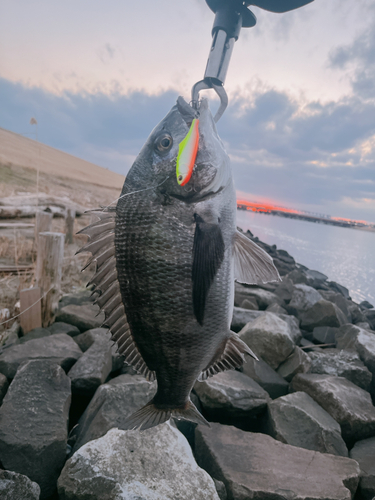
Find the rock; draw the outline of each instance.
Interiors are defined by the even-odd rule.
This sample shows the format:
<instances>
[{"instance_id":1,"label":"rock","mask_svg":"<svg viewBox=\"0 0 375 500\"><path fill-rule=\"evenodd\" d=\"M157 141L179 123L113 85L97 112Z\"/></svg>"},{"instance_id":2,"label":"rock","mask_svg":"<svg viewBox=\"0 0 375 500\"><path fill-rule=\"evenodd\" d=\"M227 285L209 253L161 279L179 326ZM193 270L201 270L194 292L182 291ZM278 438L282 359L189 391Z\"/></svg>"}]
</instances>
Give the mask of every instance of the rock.
<instances>
[{"instance_id":1,"label":"rock","mask_svg":"<svg viewBox=\"0 0 375 500\"><path fill-rule=\"evenodd\" d=\"M72 337L74 337L80 334L80 330L77 327L67 323L61 322L56 322L54 323L48 327L48 330L53 334L64 333Z\"/></svg>"},{"instance_id":2,"label":"rock","mask_svg":"<svg viewBox=\"0 0 375 500\"><path fill-rule=\"evenodd\" d=\"M115 427L121 429L125 420L133 413L142 407L150 401L155 393L156 389L155 384L151 384L143 377L139 375L121 375L98 387L96 392L81 418L69 437L69 441L73 447L74 452L87 442L104 436L109 430Z\"/></svg>"},{"instance_id":3,"label":"rock","mask_svg":"<svg viewBox=\"0 0 375 500\"><path fill-rule=\"evenodd\" d=\"M25 475L40 486L42 499L49 497L56 488L56 482L64 463L66 455L68 418L71 398L70 381L62 369L57 364L42 360L31 360L20 367L8 391L0 408L0 460L5 468Z\"/></svg>"},{"instance_id":4,"label":"rock","mask_svg":"<svg viewBox=\"0 0 375 500\"><path fill-rule=\"evenodd\" d=\"M339 293L335 292L331 290L326 291L322 290L320 293L324 299L330 301L334 303L340 308L344 315L347 323L351 323L352 321L352 316L348 305L349 301L343 297L343 295Z\"/></svg>"},{"instance_id":5,"label":"rock","mask_svg":"<svg viewBox=\"0 0 375 500\"><path fill-rule=\"evenodd\" d=\"M273 400L288 393L288 383L274 370L259 357L259 362L252 358L248 358L246 363L243 366L243 373L250 377L262 387L269 395Z\"/></svg>"},{"instance_id":6,"label":"rock","mask_svg":"<svg viewBox=\"0 0 375 500\"><path fill-rule=\"evenodd\" d=\"M340 425L318 404L305 392L296 392L279 398L273 401L268 404L268 423L267 427L270 435L281 442L306 449L348 457L348 451L341 435Z\"/></svg>"},{"instance_id":7,"label":"rock","mask_svg":"<svg viewBox=\"0 0 375 500\"><path fill-rule=\"evenodd\" d=\"M309 281L309 285L315 288L319 288L323 285L324 285L328 278L327 276L320 272L319 271L307 269L305 272Z\"/></svg>"},{"instance_id":8,"label":"rock","mask_svg":"<svg viewBox=\"0 0 375 500\"><path fill-rule=\"evenodd\" d=\"M279 273L281 277L282 276L288 275L290 272L294 270L295 266L294 264L289 264L283 261L276 257L273 257L273 262Z\"/></svg>"},{"instance_id":9,"label":"rock","mask_svg":"<svg viewBox=\"0 0 375 500\"><path fill-rule=\"evenodd\" d=\"M231 370L219 373L211 377L204 381L195 383L194 389L206 414L211 418L216 420L221 418L228 419L255 416L266 409L267 402L270 400L268 393L253 380L241 372Z\"/></svg>"},{"instance_id":10,"label":"rock","mask_svg":"<svg viewBox=\"0 0 375 500\"><path fill-rule=\"evenodd\" d=\"M224 482L230 499L243 500L253 499L262 500L350 500L356 491L359 479L359 468L357 463L352 459L317 452L281 443L269 436L259 433L245 432L234 427L211 423L211 428L196 427L195 450L197 462L214 477Z\"/></svg>"},{"instance_id":11,"label":"rock","mask_svg":"<svg viewBox=\"0 0 375 500\"><path fill-rule=\"evenodd\" d=\"M331 327L327 326L322 326L320 327L316 327L313 329L312 336L313 340L320 344L336 344L336 338L335 336L338 331L338 328Z\"/></svg>"},{"instance_id":12,"label":"rock","mask_svg":"<svg viewBox=\"0 0 375 500\"><path fill-rule=\"evenodd\" d=\"M166 423L142 432L112 429L103 437L85 444L68 460L58 481L59 500L137 500L219 500L212 478L196 464L190 447L185 437L175 428Z\"/></svg>"},{"instance_id":13,"label":"rock","mask_svg":"<svg viewBox=\"0 0 375 500\"><path fill-rule=\"evenodd\" d=\"M350 452L350 457L358 462L361 472L361 477L359 487L359 492L362 496L363 500L372 500L375 496L375 437L363 440L356 443Z\"/></svg>"},{"instance_id":14,"label":"rock","mask_svg":"<svg viewBox=\"0 0 375 500\"><path fill-rule=\"evenodd\" d=\"M324 326L339 327L346 323L346 319L343 313L336 305L331 302L322 299L314 304L312 307L305 312L301 314L301 327L311 332L315 327Z\"/></svg>"},{"instance_id":15,"label":"rock","mask_svg":"<svg viewBox=\"0 0 375 500\"><path fill-rule=\"evenodd\" d=\"M0 374L0 407L5 396L9 386L9 384L6 376L1 373Z\"/></svg>"},{"instance_id":16,"label":"rock","mask_svg":"<svg viewBox=\"0 0 375 500\"><path fill-rule=\"evenodd\" d=\"M270 305L274 303L280 302L279 298L273 293L257 287L246 287L238 283L235 283L235 305L237 306L241 304L244 300L250 297L255 298L259 307L259 309L263 310Z\"/></svg>"},{"instance_id":17,"label":"rock","mask_svg":"<svg viewBox=\"0 0 375 500\"><path fill-rule=\"evenodd\" d=\"M263 315L265 313L262 311L254 311L237 307L234 307L232 320L231 325L231 330L237 333L247 324L253 322L257 318Z\"/></svg>"},{"instance_id":18,"label":"rock","mask_svg":"<svg viewBox=\"0 0 375 500\"><path fill-rule=\"evenodd\" d=\"M344 325L339 330L336 335L337 349L355 349L366 366L375 378L375 334L353 325Z\"/></svg>"},{"instance_id":19,"label":"rock","mask_svg":"<svg viewBox=\"0 0 375 500\"><path fill-rule=\"evenodd\" d=\"M374 306L366 300L362 301L359 305L359 306L361 310L372 309L374 308Z\"/></svg>"},{"instance_id":20,"label":"rock","mask_svg":"<svg viewBox=\"0 0 375 500\"><path fill-rule=\"evenodd\" d=\"M294 289L294 285L292 281L286 277L284 277L282 281L282 282L279 283L274 292L277 296L282 302L283 303L288 304L291 300Z\"/></svg>"},{"instance_id":21,"label":"rock","mask_svg":"<svg viewBox=\"0 0 375 500\"><path fill-rule=\"evenodd\" d=\"M309 284L309 280L310 281L305 272L303 269L299 269L297 268L288 273L283 280L286 279L290 280L292 283L297 284L303 283L305 284Z\"/></svg>"},{"instance_id":22,"label":"rock","mask_svg":"<svg viewBox=\"0 0 375 500\"><path fill-rule=\"evenodd\" d=\"M31 340L37 339L39 338L43 338L51 335L50 329L39 327L30 331L19 339L18 344L22 344Z\"/></svg>"},{"instance_id":23,"label":"rock","mask_svg":"<svg viewBox=\"0 0 375 500\"><path fill-rule=\"evenodd\" d=\"M246 325L239 333L240 338L253 350L256 355L261 357L265 362L275 369L291 354L295 346L292 337L291 330L289 324L273 313L265 313L250 324Z\"/></svg>"},{"instance_id":24,"label":"rock","mask_svg":"<svg viewBox=\"0 0 375 500\"><path fill-rule=\"evenodd\" d=\"M95 299L92 295L92 291L88 289L84 289L77 292L72 293L63 295L58 304L58 308L61 309L66 306L71 305L81 305L89 303L93 303Z\"/></svg>"},{"instance_id":25,"label":"rock","mask_svg":"<svg viewBox=\"0 0 375 500\"><path fill-rule=\"evenodd\" d=\"M79 358L83 354L72 338L65 334L56 334L47 337L31 340L23 344L10 347L0 354L0 372L4 374L8 379L12 379L15 375L19 366L24 362L34 359L46 360L57 363L67 372L71 367Z\"/></svg>"},{"instance_id":26,"label":"rock","mask_svg":"<svg viewBox=\"0 0 375 500\"><path fill-rule=\"evenodd\" d=\"M107 343L111 347L112 357L112 371L116 371L121 369L124 364L124 357L117 352L117 344L110 340L109 329L107 328L96 328L87 331L73 338L77 343L84 353L97 339L106 339Z\"/></svg>"},{"instance_id":27,"label":"rock","mask_svg":"<svg viewBox=\"0 0 375 500\"><path fill-rule=\"evenodd\" d=\"M72 383L72 390L73 394L79 394L88 396L93 395L97 388L104 383L112 369L112 349L107 338L102 339L97 339L79 359L69 371L68 375Z\"/></svg>"},{"instance_id":28,"label":"rock","mask_svg":"<svg viewBox=\"0 0 375 500\"><path fill-rule=\"evenodd\" d=\"M287 313L286 309L285 309L278 304L276 303L274 303L266 308L267 313L268 312L272 312L276 314L281 314L286 315Z\"/></svg>"},{"instance_id":29,"label":"rock","mask_svg":"<svg viewBox=\"0 0 375 500\"><path fill-rule=\"evenodd\" d=\"M240 307L244 309L255 310L259 310L259 307L257 302L255 298L251 297L244 299L240 305Z\"/></svg>"},{"instance_id":30,"label":"rock","mask_svg":"<svg viewBox=\"0 0 375 500\"><path fill-rule=\"evenodd\" d=\"M85 303L81 305L70 304L58 310L56 314L56 321L68 323L77 327L82 332L87 331L87 330L100 327L104 321L104 313L99 314L99 306L91 303Z\"/></svg>"},{"instance_id":31,"label":"rock","mask_svg":"<svg viewBox=\"0 0 375 500\"><path fill-rule=\"evenodd\" d=\"M24 475L9 471L0 469L0 496L2 500L39 500L40 494L40 488L38 484L32 481Z\"/></svg>"},{"instance_id":32,"label":"rock","mask_svg":"<svg viewBox=\"0 0 375 500\"><path fill-rule=\"evenodd\" d=\"M295 284L291 299L287 307L288 312L297 316L311 308L315 304L322 299L321 294L314 288L305 284Z\"/></svg>"},{"instance_id":33,"label":"rock","mask_svg":"<svg viewBox=\"0 0 375 500\"><path fill-rule=\"evenodd\" d=\"M216 490L220 499L221 500L227 500L227 495L225 486L223 482L213 478Z\"/></svg>"},{"instance_id":34,"label":"rock","mask_svg":"<svg viewBox=\"0 0 375 500\"><path fill-rule=\"evenodd\" d=\"M336 420L340 424L344 440L350 444L358 440L366 438L375 435L375 408L372 404L370 394L344 378L327 375L311 374L297 374L293 379L291 385L293 390L306 392Z\"/></svg>"},{"instance_id":35,"label":"rock","mask_svg":"<svg viewBox=\"0 0 375 500\"><path fill-rule=\"evenodd\" d=\"M372 329L369 323L365 322L360 322L355 325L363 329L368 330L372 330Z\"/></svg>"},{"instance_id":36,"label":"rock","mask_svg":"<svg viewBox=\"0 0 375 500\"><path fill-rule=\"evenodd\" d=\"M350 299L349 290L345 287L333 281L328 281L327 283L328 285L332 290L341 294L347 299Z\"/></svg>"},{"instance_id":37,"label":"rock","mask_svg":"<svg viewBox=\"0 0 375 500\"><path fill-rule=\"evenodd\" d=\"M14 322L12 326L8 329L3 332L1 336L1 346L0 353L11 346L19 343L19 335L21 331L20 325L16 322Z\"/></svg>"},{"instance_id":38,"label":"rock","mask_svg":"<svg viewBox=\"0 0 375 500\"><path fill-rule=\"evenodd\" d=\"M365 317L367 322L369 323L372 330L375 330L375 309L367 309L364 311L364 315Z\"/></svg>"},{"instance_id":39,"label":"rock","mask_svg":"<svg viewBox=\"0 0 375 500\"><path fill-rule=\"evenodd\" d=\"M296 346L291 355L278 367L277 372L279 375L289 382L291 381L294 376L298 373L307 373L309 370L311 365L311 361L309 357L303 350Z\"/></svg>"},{"instance_id":40,"label":"rock","mask_svg":"<svg viewBox=\"0 0 375 500\"><path fill-rule=\"evenodd\" d=\"M350 300L349 299L347 305L352 317L352 321L355 325L356 324L367 321L363 313L357 304Z\"/></svg>"},{"instance_id":41,"label":"rock","mask_svg":"<svg viewBox=\"0 0 375 500\"><path fill-rule=\"evenodd\" d=\"M372 377L371 373L360 359L359 355L355 351L351 351L334 349L325 349L324 351L318 352L310 352L309 356L311 360L311 364L310 373L325 374L335 376L343 377L365 390L370 391Z\"/></svg>"}]
</instances>

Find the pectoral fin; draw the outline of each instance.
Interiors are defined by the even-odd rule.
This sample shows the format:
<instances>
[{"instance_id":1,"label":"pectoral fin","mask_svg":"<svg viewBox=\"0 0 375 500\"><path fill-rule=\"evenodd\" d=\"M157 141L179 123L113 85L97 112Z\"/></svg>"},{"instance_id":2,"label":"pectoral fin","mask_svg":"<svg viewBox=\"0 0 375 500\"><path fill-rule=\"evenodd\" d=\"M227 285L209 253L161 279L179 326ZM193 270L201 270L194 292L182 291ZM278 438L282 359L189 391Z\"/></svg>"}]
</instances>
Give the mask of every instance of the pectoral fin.
<instances>
[{"instance_id":1,"label":"pectoral fin","mask_svg":"<svg viewBox=\"0 0 375 500\"><path fill-rule=\"evenodd\" d=\"M225 248L222 233L218 224L205 222L199 215L195 215L196 227L194 238L193 251L192 281L193 283L193 306L196 319L202 326L204 317L205 305L208 293L213 280L223 260Z\"/></svg>"},{"instance_id":2,"label":"pectoral fin","mask_svg":"<svg viewBox=\"0 0 375 500\"><path fill-rule=\"evenodd\" d=\"M271 257L262 249L251 240L238 231L237 230L234 240L234 277L238 282L250 284L265 283L272 281L281 281L281 278L275 266Z\"/></svg>"}]
</instances>

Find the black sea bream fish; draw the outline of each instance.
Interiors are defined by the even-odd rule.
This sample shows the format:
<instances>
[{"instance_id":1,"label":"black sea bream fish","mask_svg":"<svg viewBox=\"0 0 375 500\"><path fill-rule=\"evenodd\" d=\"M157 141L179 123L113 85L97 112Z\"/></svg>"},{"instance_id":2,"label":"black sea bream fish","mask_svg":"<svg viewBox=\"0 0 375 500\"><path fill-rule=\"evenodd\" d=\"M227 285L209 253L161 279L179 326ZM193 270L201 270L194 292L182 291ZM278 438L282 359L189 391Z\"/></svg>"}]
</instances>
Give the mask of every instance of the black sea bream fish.
<instances>
[{"instance_id":1,"label":"black sea bream fish","mask_svg":"<svg viewBox=\"0 0 375 500\"><path fill-rule=\"evenodd\" d=\"M115 210L96 212L100 220L81 231L91 238L81 251L90 251L97 267L96 273L90 282L100 294L97 301L106 316L105 324L109 327L120 353L125 356L125 361L150 380L157 379L157 392L152 400L128 419L127 428L147 429L166 421L172 417L207 423L189 399L190 392L197 379L204 379L221 371L242 366L245 353L254 356L248 347L230 328L234 299L234 280L249 283L264 282L281 279L270 257L254 243L236 230L236 201L229 158L217 133L214 121L206 100L202 101L199 110L199 146L192 177L186 185L180 186L176 178L176 161L179 145L185 137L194 118L194 110L180 97L169 113L153 131L140 152L128 174Z\"/></svg>"}]
</instances>

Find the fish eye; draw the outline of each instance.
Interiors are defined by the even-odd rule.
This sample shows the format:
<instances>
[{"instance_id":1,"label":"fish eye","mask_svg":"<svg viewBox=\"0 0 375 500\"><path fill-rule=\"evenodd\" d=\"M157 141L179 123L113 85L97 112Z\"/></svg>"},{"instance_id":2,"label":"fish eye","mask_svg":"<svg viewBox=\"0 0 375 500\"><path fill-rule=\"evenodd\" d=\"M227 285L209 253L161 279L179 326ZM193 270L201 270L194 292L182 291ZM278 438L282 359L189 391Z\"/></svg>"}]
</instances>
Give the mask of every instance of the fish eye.
<instances>
[{"instance_id":1,"label":"fish eye","mask_svg":"<svg viewBox=\"0 0 375 500\"><path fill-rule=\"evenodd\" d=\"M173 144L173 139L171 135L167 133L164 133L156 139L155 144L155 149L160 153L164 154L168 152L171 148Z\"/></svg>"}]
</instances>

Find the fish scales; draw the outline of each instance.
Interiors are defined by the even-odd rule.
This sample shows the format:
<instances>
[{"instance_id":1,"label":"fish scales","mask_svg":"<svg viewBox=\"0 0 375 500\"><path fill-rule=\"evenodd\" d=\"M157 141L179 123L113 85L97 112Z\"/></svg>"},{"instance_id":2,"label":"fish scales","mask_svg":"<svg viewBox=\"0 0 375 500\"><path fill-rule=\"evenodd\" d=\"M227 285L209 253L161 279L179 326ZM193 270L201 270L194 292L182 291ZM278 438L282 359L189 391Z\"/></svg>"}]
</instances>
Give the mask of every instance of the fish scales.
<instances>
[{"instance_id":1,"label":"fish scales","mask_svg":"<svg viewBox=\"0 0 375 500\"><path fill-rule=\"evenodd\" d=\"M236 230L236 201L229 158L218 135L206 99L201 102L199 110L199 143L196 156L186 160L195 162L190 179L180 185L176 178L176 159L179 153L179 146L187 135L196 112L180 97L176 105L151 133L129 172L115 210L105 209L98 213L99 221L80 231L89 236L90 240L80 251L90 250L98 268L91 281L99 295L98 301L107 318L104 323L108 326L126 362L150 379L157 378L157 393L150 402L126 420L126 427L145 429L159 424L172 417L208 424L188 397L197 378L204 379L221 371L242 366L245 353L257 358L230 328L234 298L234 279L248 283L266 282L280 279L271 258L254 243ZM186 149L194 154L195 148Z\"/></svg>"}]
</instances>

